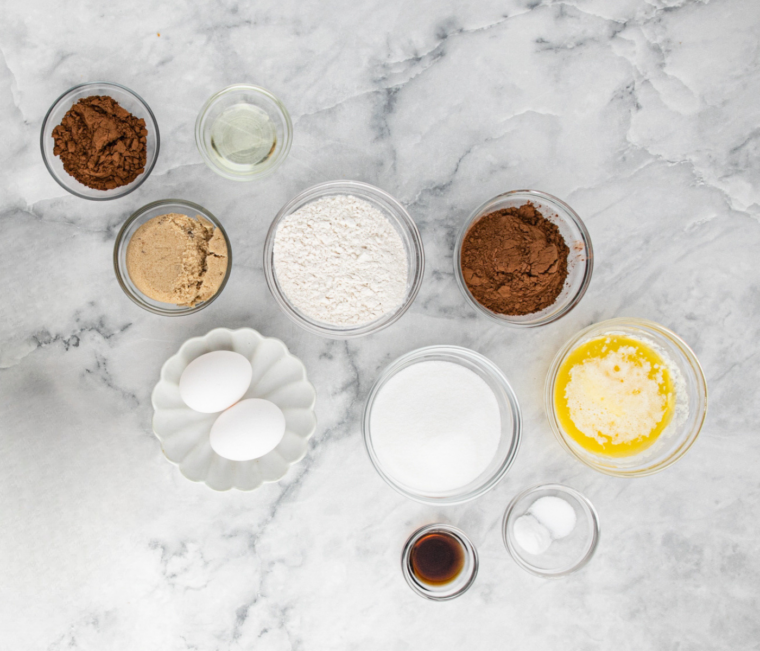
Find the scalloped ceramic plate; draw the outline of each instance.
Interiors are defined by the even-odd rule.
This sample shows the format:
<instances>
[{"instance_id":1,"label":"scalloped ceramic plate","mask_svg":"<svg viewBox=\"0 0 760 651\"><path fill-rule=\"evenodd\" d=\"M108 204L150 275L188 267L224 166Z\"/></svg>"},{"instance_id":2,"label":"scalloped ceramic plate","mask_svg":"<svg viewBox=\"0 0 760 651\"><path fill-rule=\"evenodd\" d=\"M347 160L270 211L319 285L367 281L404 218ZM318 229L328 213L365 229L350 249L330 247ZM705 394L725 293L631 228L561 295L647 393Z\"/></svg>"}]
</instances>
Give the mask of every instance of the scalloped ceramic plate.
<instances>
[{"instance_id":1,"label":"scalloped ceramic plate","mask_svg":"<svg viewBox=\"0 0 760 651\"><path fill-rule=\"evenodd\" d=\"M191 338L163 365L159 381L152 393L152 403L154 410L153 429L162 446L163 453L188 480L206 483L212 489L222 491L234 488L245 491L254 490L266 482L275 482L285 476L290 466L301 460L306 454L308 442L316 427L314 388L308 381L303 363L290 353L282 340L264 337L250 327L234 330L218 327L202 337ZM209 442L210 429L219 414L203 414L188 408L180 398L179 389L180 376L189 363L201 355L215 350L228 350L238 352L250 360L253 370L251 386L243 398L264 398L278 405L286 417L286 433L276 448L261 458L243 462L224 459L213 451Z\"/></svg>"}]
</instances>

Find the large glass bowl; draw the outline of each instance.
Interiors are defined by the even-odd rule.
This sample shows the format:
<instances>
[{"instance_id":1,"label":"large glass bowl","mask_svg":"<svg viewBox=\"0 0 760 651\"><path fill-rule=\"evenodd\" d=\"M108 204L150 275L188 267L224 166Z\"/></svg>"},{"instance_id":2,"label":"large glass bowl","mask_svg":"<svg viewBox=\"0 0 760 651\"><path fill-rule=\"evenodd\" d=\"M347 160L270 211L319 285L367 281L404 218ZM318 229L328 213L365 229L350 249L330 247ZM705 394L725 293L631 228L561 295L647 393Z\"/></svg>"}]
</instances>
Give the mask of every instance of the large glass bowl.
<instances>
[{"instance_id":1,"label":"large glass bowl","mask_svg":"<svg viewBox=\"0 0 760 651\"><path fill-rule=\"evenodd\" d=\"M333 339L345 339L363 336L382 330L397 321L409 308L419 292L424 272L424 250L419 232L413 220L403 206L393 197L377 187L357 181L341 180L322 183L311 187L297 195L278 212L269 229L264 246L264 270L267 283L273 296L286 315L307 331ZM358 325L342 326L318 321L305 314L292 304L279 284L274 263L274 246L277 229L283 219L306 205L324 197L349 194L365 201L382 212L400 236L407 255L407 285L404 300L397 308L368 323Z\"/></svg>"},{"instance_id":2,"label":"large glass bowl","mask_svg":"<svg viewBox=\"0 0 760 651\"><path fill-rule=\"evenodd\" d=\"M413 351L397 359L381 373L368 395L363 414L362 425L364 442L371 461L377 472L390 486L403 495L418 502L435 505L448 505L462 503L476 498L490 490L503 478L516 458L521 439L522 419L517 397L503 372L491 361L477 352L457 346L430 346ZM457 489L443 492L422 492L405 484L386 472L374 449L371 421L374 403L383 386L398 372L417 363L430 361L443 361L457 364L474 372L490 387L497 401L501 418L501 429L499 445L489 466L476 478L468 484Z\"/></svg>"},{"instance_id":3,"label":"large glass bowl","mask_svg":"<svg viewBox=\"0 0 760 651\"><path fill-rule=\"evenodd\" d=\"M460 289L467 300L476 310L493 321L503 325L522 328L539 326L554 322L571 311L583 297L589 285L593 269L593 251L590 236L582 220L572 208L559 199L541 191L531 190L516 190L501 194L484 203L473 211L461 228L456 243L453 257L455 278ZM471 227L482 217L492 212L508 208L517 208L529 202L532 203L543 217L556 225L570 250L568 258L568 276L560 294L553 304L535 313L524 315L506 315L493 312L478 302L467 287L462 271L461 260L463 242Z\"/></svg>"},{"instance_id":4,"label":"large glass bowl","mask_svg":"<svg viewBox=\"0 0 760 651\"><path fill-rule=\"evenodd\" d=\"M129 89L116 83L102 82L90 82L73 87L62 95L55 101L43 120L40 137L40 144L44 163L54 180L71 194L84 199L99 201L115 199L126 195L137 189L148 178L156 163L160 147L160 135L155 117L146 102L138 95ZM79 182L65 171L61 159L53 154L54 146L53 129L60 124L65 115L75 103L84 98L99 95L110 96L123 108L136 117L144 119L148 133L146 145L146 161L144 172L129 184L109 190L99 190L91 188Z\"/></svg>"},{"instance_id":5,"label":"large glass bowl","mask_svg":"<svg viewBox=\"0 0 760 651\"><path fill-rule=\"evenodd\" d=\"M688 345L672 331L656 323L647 320L631 318L616 318L595 324L579 332L567 342L555 356L546 379L544 399L546 412L554 434L561 446L586 465L605 474L630 477L645 476L661 471L674 463L683 456L695 441L700 431L706 415L707 405L707 387L703 371L697 358ZM683 380L681 388L676 382L676 412L671 422L651 446L634 455L622 457L614 457L598 455L583 448L564 430L557 415L555 404L556 383L559 370L567 356L579 346L588 341L609 334L623 335L644 341L674 365Z\"/></svg>"},{"instance_id":6,"label":"large glass bowl","mask_svg":"<svg viewBox=\"0 0 760 651\"><path fill-rule=\"evenodd\" d=\"M225 229L216 217L206 209L199 205L188 201L177 199L165 199L145 205L132 214L123 225L115 240L113 259L115 273L120 286L131 300L147 311L164 316L183 316L195 313L208 306L221 295L228 281L232 265L232 247ZM194 218L199 215L214 225L223 235L227 248L227 269L225 277L217 292L210 298L193 306L181 306L157 301L142 293L131 280L127 269L126 256L129 243L136 230L144 223L155 217L170 213L179 213Z\"/></svg>"}]
</instances>

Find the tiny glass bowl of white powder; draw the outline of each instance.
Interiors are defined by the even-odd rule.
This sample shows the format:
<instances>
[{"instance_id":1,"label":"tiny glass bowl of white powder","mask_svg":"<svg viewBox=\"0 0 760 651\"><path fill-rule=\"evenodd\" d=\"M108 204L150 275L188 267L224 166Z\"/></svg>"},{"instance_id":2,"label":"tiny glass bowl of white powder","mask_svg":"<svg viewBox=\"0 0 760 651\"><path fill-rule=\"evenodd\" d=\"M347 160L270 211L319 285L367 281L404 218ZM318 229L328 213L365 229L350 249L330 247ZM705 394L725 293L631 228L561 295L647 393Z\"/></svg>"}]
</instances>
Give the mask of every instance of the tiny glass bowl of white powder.
<instances>
[{"instance_id":1,"label":"tiny glass bowl of white powder","mask_svg":"<svg viewBox=\"0 0 760 651\"><path fill-rule=\"evenodd\" d=\"M403 355L383 371L368 395L362 423L364 441L371 461L379 475L393 488L406 497L427 504L446 505L466 502L483 494L495 486L507 472L516 457L521 438L521 413L517 399L505 375L494 363L475 351L455 346L431 346Z\"/></svg>"},{"instance_id":2,"label":"tiny glass bowl of white powder","mask_svg":"<svg viewBox=\"0 0 760 651\"><path fill-rule=\"evenodd\" d=\"M419 231L404 207L387 192L365 183L341 180L322 183L303 191L281 209L270 226L264 248L264 267L267 283L274 298L287 315L307 331L334 339L345 339L367 335L389 326L404 314L416 297L421 285L424 268L424 252Z\"/></svg>"},{"instance_id":3,"label":"tiny glass bowl of white powder","mask_svg":"<svg viewBox=\"0 0 760 651\"><path fill-rule=\"evenodd\" d=\"M599 518L594 507L588 499L576 490L560 484L547 484L531 488L517 495L507 507L502 524L502 533L505 546L512 557L521 568L537 576L548 578L565 576L578 570L587 564L595 552L600 536Z\"/></svg>"}]
</instances>

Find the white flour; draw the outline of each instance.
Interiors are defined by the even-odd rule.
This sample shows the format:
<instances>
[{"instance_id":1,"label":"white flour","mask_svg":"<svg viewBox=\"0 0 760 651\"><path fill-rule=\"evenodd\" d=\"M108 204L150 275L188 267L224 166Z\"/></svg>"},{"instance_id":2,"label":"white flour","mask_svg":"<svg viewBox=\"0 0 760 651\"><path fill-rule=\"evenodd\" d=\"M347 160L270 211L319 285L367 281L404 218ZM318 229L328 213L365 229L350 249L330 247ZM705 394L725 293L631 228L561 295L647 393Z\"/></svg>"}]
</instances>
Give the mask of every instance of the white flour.
<instances>
[{"instance_id":1,"label":"white flour","mask_svg":"<svg viewBox=\"0 0 760 651\"><path fill-rule=\"evenodd\" d=\"M405 298L407 282L407 255L400 236L383 213L365 201L350 195L337 195L316 200L283 219L276 232L273 252L275 272L281 288L295 307L309 317L330 324L342 326L366 324L397 308Z\"/></svg>"}]
</instances>

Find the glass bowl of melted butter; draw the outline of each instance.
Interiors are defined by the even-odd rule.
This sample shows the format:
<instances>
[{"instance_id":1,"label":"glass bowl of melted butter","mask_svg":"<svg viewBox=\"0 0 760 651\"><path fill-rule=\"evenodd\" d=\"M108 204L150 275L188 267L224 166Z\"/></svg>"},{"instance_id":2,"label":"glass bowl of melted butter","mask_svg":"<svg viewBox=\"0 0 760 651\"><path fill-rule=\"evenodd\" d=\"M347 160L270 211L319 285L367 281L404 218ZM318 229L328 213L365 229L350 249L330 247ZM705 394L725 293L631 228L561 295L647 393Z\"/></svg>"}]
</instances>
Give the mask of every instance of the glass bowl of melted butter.
<instances>
[{"instance_id":1,"label":"glass bowl of melted butter","mask_svg":"<svg viewBox=\"0 0 760 651\"><path fill-rule=\"evenodd\" d=\"M707 404L707 386L700 363L691 348L672 331L654 322L631 318L617 318L595 324L576 334L557 354L550 368L545 387L545 408L556 438L565 449L585 464L603 473L619 476L645 476L661 471L681 458L696 440L706 416Z\"/></svg>"}]
</instances>

